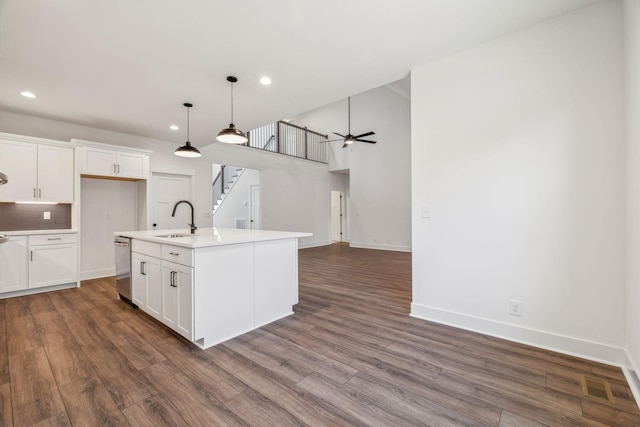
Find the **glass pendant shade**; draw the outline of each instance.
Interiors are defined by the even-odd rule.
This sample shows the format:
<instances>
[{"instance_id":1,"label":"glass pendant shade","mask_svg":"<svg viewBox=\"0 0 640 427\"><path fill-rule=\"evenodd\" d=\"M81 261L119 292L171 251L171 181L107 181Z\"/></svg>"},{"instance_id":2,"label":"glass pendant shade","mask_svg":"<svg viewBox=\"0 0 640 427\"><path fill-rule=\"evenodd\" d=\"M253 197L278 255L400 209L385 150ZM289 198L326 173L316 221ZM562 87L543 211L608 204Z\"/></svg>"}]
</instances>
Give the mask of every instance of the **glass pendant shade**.
<instances>
[{"instance_id":1,"label":"glass pendant shade","mask_svg":"<svg viewBox=\"0 0 640 427\"><path fill-rule=\"evenodd\" d=\"M228 128L226 128L220 131L216 138L217 141L230 144L243 144L248 142L248 138L241 130L237 129L233 123L233 83L235 83L239 80L234 76L228 76L227 81L231 83L231 122Z\"/></svg>"},{"instance_id":2,"label":"glass pendant shade","mask_svg":"<svg viewBox=\"0 0 640 427\"><path fill-rule=\"evenodd\" d=\"M195 147L193 147L189 141L189 129L190 125L189 114L189 110L193 105L189 103L182 104L187 108L187 140L185 145L178 147L175 151L175 155L183 157L187 157L192 158L200 157L201 155L200 151Z\"/></svg>"}]
</instances>

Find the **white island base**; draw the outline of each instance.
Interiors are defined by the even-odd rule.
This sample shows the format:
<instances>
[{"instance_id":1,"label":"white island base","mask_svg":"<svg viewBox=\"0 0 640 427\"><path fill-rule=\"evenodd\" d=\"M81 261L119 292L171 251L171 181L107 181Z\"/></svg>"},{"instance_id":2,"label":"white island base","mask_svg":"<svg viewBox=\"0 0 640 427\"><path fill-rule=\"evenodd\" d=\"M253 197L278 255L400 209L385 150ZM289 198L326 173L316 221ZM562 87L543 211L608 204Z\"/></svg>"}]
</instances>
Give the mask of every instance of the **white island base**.
<instances>
[{"instance_id":1,"label":"white island base","mask_svg":"<svg viewBox=\"0 0 640 427\"><path fill-rule=\"evenodd\" d=\"M210 347L293 313L293 306L298 303L298 238L311 235L302 233L224 229L198 230L197 236L189 236L189 230L170 230L131 232L119 232L114 234L132 238L132 302L148 314L154 317L203 349ZM160 236L185 233L186 237L170 238Z\"/></svg>"}]
</instances>

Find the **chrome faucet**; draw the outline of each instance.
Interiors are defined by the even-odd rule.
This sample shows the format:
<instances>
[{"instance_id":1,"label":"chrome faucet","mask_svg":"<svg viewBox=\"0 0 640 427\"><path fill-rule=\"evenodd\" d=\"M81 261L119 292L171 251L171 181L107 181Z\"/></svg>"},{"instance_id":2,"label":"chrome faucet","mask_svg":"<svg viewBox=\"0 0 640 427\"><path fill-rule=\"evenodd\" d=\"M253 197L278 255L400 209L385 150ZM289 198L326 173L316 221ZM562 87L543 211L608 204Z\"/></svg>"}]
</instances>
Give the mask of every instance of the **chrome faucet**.
<instances>
[{"instance_id":1,"label":"chrome faucet","mask_svg":"<svg viewBox=\"0 0 640 427\"><path fill-rule=\"evenodd\" d=\"M195 230L198 228L195 226L194 215L194 209L193 205L188 201L186 200L182 200L177 202L174 206L173 211L171 217L175 217L177 206L182 203L186 203L190 206L191 210L191 223L187 225L189 225L191 230L191 234L195 234Z\"/></svg>"}]
</instances>

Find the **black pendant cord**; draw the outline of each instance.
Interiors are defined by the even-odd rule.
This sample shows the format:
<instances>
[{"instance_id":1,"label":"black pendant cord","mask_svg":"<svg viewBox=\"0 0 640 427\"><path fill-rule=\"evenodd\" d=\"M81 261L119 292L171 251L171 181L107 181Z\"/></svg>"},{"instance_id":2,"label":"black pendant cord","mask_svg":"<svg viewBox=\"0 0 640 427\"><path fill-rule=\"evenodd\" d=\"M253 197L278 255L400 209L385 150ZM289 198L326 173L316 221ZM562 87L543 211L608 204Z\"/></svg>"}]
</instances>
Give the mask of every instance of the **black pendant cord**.
<instances>
[{"instance_id":1,"label":"black pendant cord","mask_svg":"<svg viewBox=\"0 0 640 427\"><path fill-rule=\"evenodd\" d=\"M233 123L233 117L234 113L233 108L233 81L231 84L231 122L229 123Z\"/></svg>"},{"instance_id":2,"label":"black pendant cord","mask_svg":"<svg viewBox=\"0 0 640 427\"><path fill-rule=\"evenodd\" d=\"M350 129L350 97L348 97L348 135L350 135L351 134Z\"/></svg>"},{"instance_id":3,"label":"black pendant cord","mask_svg":"<svg viewBox=\"0 0 640 427\"><path fill-rule=\"evenodd\" d=\"M191 143L190 142L190 109L188 106L187 111L187 144Z\"/></svg>"}]
</instances>

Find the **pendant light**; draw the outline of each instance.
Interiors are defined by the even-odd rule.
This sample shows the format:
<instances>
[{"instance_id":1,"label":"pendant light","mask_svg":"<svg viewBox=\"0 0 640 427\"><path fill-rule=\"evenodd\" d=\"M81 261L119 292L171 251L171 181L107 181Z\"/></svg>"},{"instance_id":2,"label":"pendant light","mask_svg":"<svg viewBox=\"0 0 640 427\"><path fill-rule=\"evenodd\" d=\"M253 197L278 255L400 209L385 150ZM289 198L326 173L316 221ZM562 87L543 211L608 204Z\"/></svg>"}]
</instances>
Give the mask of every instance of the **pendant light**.
<instances>
[{"instance_id":1,"label":"pendant light","mask_svg":"<svg viewBox=\"0 0 640 427\"><path fill-rule=\"evenodd\" d=\"M190 103L185 103L183 104L187 109L187 140L185 145L179 147L175 150L175 154L182 157L192 157L190 158L200 157L201 155L200 151L196 148L192 146L189 140L189 110L193 105Z\"/></svg>"},{"instance_id":2,"label":"pendant light","mask_svg":"<svg viewBox=\"0 0 640 427\"><path fill-rule=\"evenodd\" d=\"M231 84L231 122L228 128L226 128L219 132L216 139L221 142L225 143L234 144L242 144L247 143L248 139L244 133L240 130L236 128L233 122L233 83L235 83L239 80L234 76L228 76L227 79Z\"/></svg>"}]
</instances>

